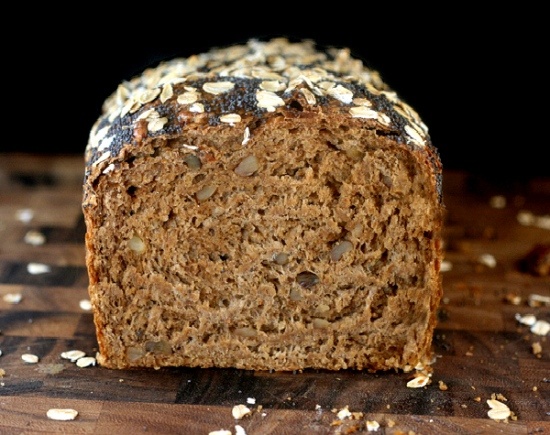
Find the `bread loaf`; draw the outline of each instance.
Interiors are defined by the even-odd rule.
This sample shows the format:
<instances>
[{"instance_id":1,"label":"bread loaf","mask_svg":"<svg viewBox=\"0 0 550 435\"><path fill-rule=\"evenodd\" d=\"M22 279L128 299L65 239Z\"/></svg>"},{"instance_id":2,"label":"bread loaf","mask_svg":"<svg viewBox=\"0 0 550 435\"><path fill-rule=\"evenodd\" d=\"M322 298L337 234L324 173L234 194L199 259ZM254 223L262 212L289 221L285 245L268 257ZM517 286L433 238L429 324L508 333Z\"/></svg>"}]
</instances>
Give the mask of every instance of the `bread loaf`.
<instances>
[{"instance_id":1,"label":"bread loaf","mask_svg":"<svg viewBox=\"0 0 550 435\"><path fill-rule=\"evenodd\" d=\"M380 79L380 75L343 48L320 48L313 42L278 38L218 48L202 54L166 61L121 84L105 102L102 114L92 128L85 154L86 166L83 197L89 289L99 349L99 365L110 368L181 366L194 367L229 367L254 370L289 371L307 369L407 370L430 360L432 339L442 288L439 270L442 256L441 237L443 214L441 159L420 116Z\"/></svg>"}]
</instances>

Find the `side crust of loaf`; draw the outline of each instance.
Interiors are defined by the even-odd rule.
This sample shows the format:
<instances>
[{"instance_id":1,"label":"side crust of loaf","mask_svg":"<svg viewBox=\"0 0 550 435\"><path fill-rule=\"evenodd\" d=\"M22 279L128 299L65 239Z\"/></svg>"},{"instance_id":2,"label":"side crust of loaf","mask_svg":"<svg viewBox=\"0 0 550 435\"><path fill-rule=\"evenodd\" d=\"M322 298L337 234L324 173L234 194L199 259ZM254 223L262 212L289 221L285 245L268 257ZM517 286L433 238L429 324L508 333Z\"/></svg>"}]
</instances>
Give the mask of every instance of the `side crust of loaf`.
<instances>
[{"instance_id":1,"label":"side crust of loaf","mask_svg":"<svg viewBox=\"0 0 550 435\"><path fill-rule=\"evenodd\" d=\"M308 369L408 370L430 361L432 337L442 290L439 271L442 254L441 233L444 209L441 193L441 162L426 128L415 111L346 49L317 50L311 41L291 42L283 38L211 50L204 54L166 62L123 84L105 102L103 114L92 129L86 152L83 209L86 226L86 261L101 365L111 368L161 367L166 366L217 367L283 371Z\"/></svg>"}]
</instances>

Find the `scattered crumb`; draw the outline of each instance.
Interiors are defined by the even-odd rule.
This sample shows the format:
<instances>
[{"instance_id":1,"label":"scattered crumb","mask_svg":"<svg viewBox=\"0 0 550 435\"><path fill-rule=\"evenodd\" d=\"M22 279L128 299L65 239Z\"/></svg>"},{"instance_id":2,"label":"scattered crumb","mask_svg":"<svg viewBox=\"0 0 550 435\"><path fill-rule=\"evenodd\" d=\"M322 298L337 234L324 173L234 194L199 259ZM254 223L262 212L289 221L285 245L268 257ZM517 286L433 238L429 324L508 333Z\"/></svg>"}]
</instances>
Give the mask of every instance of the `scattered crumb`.
<instances>
[{"instance_id":1,"label":"scattered crumb","mask_svg":"<svg viewBox=\"0 0 550 435\"><path fill-rule=\"evenodd\" d=\"M39 246L44 244L46 242L46 238L44 234L36 230L30 230L25 234L24 238L24 242L31 245L35 246Z\"/></svg>"},{"instance_id":2,"label":"scattered crumb","mask_svg":"<svg viewBox=\"0 0 550 435\"><path fill-rule=\"evenodd\" d=\"M535 355L540 355L542 352L542 344L541 346L540 342L534 342L531 347L532 349L532 353Z\"/></svg>"},{"instance_id":3,"label":"scattered crumb","mask_svg":"<svg viewBox=\"0 0 550 435\"><path fill-rule=\"evenodd\" d=\"M516 313L515 317L518 322L522 324L530 327L531 332L537 335L543 336L547 335L550 331L550 322L543 320L538 320L535 315L531 314L522 315L518 313Z\"/></svg>"},{"instance_id":4,"label":"scattered crumb","mask_svg":"<svg viewBox=\"0 0 550 435\"><path fill-rule=\"evenodd\" d=\"M77 416L79 412L73 409L68 409L52 408L47 411L47 417L53 420L66 421L70 420L74 420Z\"/></svg>"},{"instance_id":5,"label":"scattered crumb","mask_svg":"<svg viewBox=\"0 0 550 435\"><path fill-rule=\"evenodd\" d=\"M21 357L21 359L25 362L30 364L34 364L39 362L39 357L33 354L23 354Z\"/></svg>"},{"instance_id":6,"label":"scattered crumb","mask_svg":"<svg viewBox=\"0 0 550 435\"><path fill-rule=\"evenodd\" d=\"M495 268L497 264L495 257L491 254L486 253L481 255L478 258L478 262L490 268Z\"/></svg>"},{"instance_id":7,"label":"scattered crumb","mask_svg":"<svg viewBox=\"0 0 550 435\"><path fill-rule=\"evenodd\" d=\"M536 317L532 314L522 315L516 312L515 316L516 320L520 323L525 325L530 326L534 325L536 321Z\"/></svg>"},{"instance_id":8,"label":"scattered crumb","mask_svg":"<svg viewBox=\"0 0 550 435\"><path fill-rule=\"evenodd\" d=\"M251 410L246 406L241 404L237 405L235 405L232 409L232 414L235 419L241 419L245 417L246 416L251 414Z\"/></svg>"},{"instance_id":9,"label":"scattered crumb","mask_svg":"<svg viewBox=\"0 0 550 435\"><path fill-rule=\"evenodd\" d=\"M491 395L491 399L496 399L502 401L507 401L507 398L503 395L500 393L492 393Z\"/></svg>"},{"instance_id":10,"label":"scattered crumb","mask_svg":"<svg viewBox=\"0 0 550 435\"><path fill-rule=\"evenodd\" d=\"M501 195L495 195L490 198L489 203L492 208L501 209L505 208L507 202L505 196Z\"/></svg>"},{"instance_id":11,"label":"scattered crumb","mask_svg":"<svg viewBox=\"0 0 550 435\"><path fill-rule=\"evenodd\" d=\"M516 305L516 306L521 304L522 300L521 296L518 295L513 293L509 293L504 297L504 301L512 305Z\"/></svg>"},{"instance_id":12,"label":"scattered crumb","mask_svg":"<svg viewBox=\"0 0 550 435\"><path fill-rule=\"evenodd\" d=\"M376 421L372 420L367 420L366 425L367 429L369 432L376 431L380 428L380 424Z\"/></svg>"},{"instance_id":13,"label":"scattered crumb","mask_svg":"<svg viewBox=\"0 0 550 435\"><path fill-rule=\"evenodd\" d=\"M352 414L351 418L355 420L359 420L359 419L363 418L364 414L361 412L354 411L356 412L352 412Z\"/></svg>"},{"instance_id":14,"label":"scattered crumb","mask_svg":"<svg viewBox=\"0 0 550 435\"><path fill-rule=\"evenodd\" d=\"M241 426L239 425L235 425L235 435L246 435L246 433L245 429Z\"/></svg>"},{"instance_id":15,"label":"scattered crumb","mask_svg":"<svg viewBox=\"0 0 550 435\"><path fill-rule=\"evenodd\" d=\"M532 212L525 210L520 210L516 216L517 221L522 225L526 226L530 226L534 224L535 218L534 214Z\"/></svg>"},{"instance_id":16,"label":"scattered crumb","mask_svg":"<svg viewBox=\"0 0 550 435\"><path fill-rule=\"evenodd\" d=\"M448 389L448 387L446 383L440 380L439 383L439 389L442 391L447 391Z\"/></svg>"},{"instance_id":17,"label":"scattered crumb","mask_svg":"<svg viewBox=\"0 0 550 435\"><path fill-rule=\"evenodd\" d=\"M75 362L79 359L86 356L86 353L80 350L71 350L69 351L65 351L60 354L61 358L70 360L71 362Z\"/></svg>"},{"instance_id":18,"label":"scattered crumb","mask_svg":"<svg viewBox=\"0 0 550 435\"><path fill-rule=\"evenodd\" d=\"M35 275L40 274L47 273L51 271L51 270L50 266L45 264L39 263L30 263L27 265L27 269L28 273Z\"/></svg>"},{"instance_id":19,"label":"scattered crumb","mask_svg":"<svg viewBox=\"0 0 550 435\"><path fill-rule=\"evenodd\" d=\"M0 368L0 378L3 378L4 377L6 373L4 369Z\"/></svg>"},{"instance_id":20,"label":"scattered crumb","mask_svg":"<svg viewBox=\"0 0 550 435\"><path fill-rule=\"evenodd\" d=\"M82 310L89 311L93 308L92 307L90 300L86 299L84 299L79 302L79 305Z\"/></svg>"},{"instance_id":21,"label":"scattered crumb","mask_svg":"<svg viewBox=\"0 0 550 435\"><path fill-rule=\"evenodd\" d=\"M442 272L446 272L451 271L453 266L451 262L446 260L441 261L440 270Z\"/></svg>"},{"instance_id":22,"label":"scattered crumb","mask_svg":"<svg viewBox=\"0 0 550 435\"><path fill-rule=\"evenodd\" d=\"M417 373L414 378L407 382L407 387L410 388L420 388L425 386L429 384L430 382L430 375L427 375L423 373Z\"/></svg>"},{"instance_id":23,"label":"scattered crumb","mask_svg":"<svg viewBox=\"0 0 550 435\"><path fill-rule=\"evenodd\" d=\"M474 401L479 402L481 402L481 398L482 397L478 396L474 398Z\"/></svg>"},{"instance_id":24,"label":"scattered crumb","mask_svg":"<svg viewBox=\"0 0 550 435\"><path fill-rule=\"evenodd\" d=\"M96 365L96 359L93 357L82 357L77 360L76 363L77 366L82 368Z\"/></svg>"},{"instance_id":25,"label":"scattered crumb","mask_svg":"<svg viewBox=\"0 0 550 435\"><path fill-rule=\"evenodd\" d=\"M16 219L21 222L26 223L28 223L33 219L34 215L34 211L31 209L25 208L27 209L20 209L16 211Z\"/></svg>"},{"instance_id":26,"label":"scattered crumb","mask_svg":"<svg viewBox=\"0 0 550 435\"><path fill-rule=\"evenodd\" d=\"M530 328L531 332L537 335L543 336L547 335L550 331L550 322L544 321L546 320L537 320Z\"/></svg>"},{"instance_id":27,"label":"scattered crumb","mask_svg":"<svg viewBox=\"0 0 550 435\"><path fill-rule=\"evenodd\" d=\"M8 303L12 304L16 304L20 303L23 297L21 293L8 293L3 296L3 300Z\"/></svg>"},{"instance_id":28,"label":"scattered crumb","mask_svg":"<svg viewBox=\"0 0 550 435\"><path fill-rule=\"evenodd\" d=\"M348 418L352 416L351 412L349 410L348 406L343 407L345 408L340 409L337 413L338 418L341 420Z\"/></svg>"},{"instance_id":29,"label":"scattered crumb","mask_svg":"<svg viewBox=\"0 0 550 435\"><path fill-rule=\"evenodd\" d=\"M539 307L544 305L546 306L550 306L550 296L539 295L537 294L530 294L528 298L528 305L531 307Z\"/></svg>"},{"instance_id":30,"label":"scattered crumb","mask_svg":"<svg viewBox=\"0 0 550 435\"><path fill-rule=\"evenodd\" d=\"M511 416L511 412L508 406L499 400L493 399L488 399L487 402L488 406L491 408L488 412L489 417L494 420L507 420Z\"/></svg>"}]
</instances>

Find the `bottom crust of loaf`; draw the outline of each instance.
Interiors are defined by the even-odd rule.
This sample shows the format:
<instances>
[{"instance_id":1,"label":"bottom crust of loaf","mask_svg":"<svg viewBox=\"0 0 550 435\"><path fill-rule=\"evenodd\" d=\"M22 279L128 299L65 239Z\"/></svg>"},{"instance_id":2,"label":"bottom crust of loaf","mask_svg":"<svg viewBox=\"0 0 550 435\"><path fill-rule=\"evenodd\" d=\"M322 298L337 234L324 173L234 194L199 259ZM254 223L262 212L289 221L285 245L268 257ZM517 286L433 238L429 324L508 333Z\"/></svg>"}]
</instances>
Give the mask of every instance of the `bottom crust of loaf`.
<instances>
[{"instance_id":1,"label":"bottom crust of loaf","mask_svg":"<svg viewBox=\"0 0 550 435\"><path fill-rule=\"evenodd\" d=\"M197 367L230 367L254 370L290 371L308 369L407 370L430 359L432 336L442 289L439 278L441 211L432 173L405 148L366 129L342 138L344 127L337 125L308 129L283 119L255 133L254 141L243 148L240 137L222 137L223 143L207 142L191 134L179 140L157 140L114 166L95 182L84 211L88 229L86 237L91 296L99 346L99 364L111 368L180 366Z\"/></svg>"}]
</instances>

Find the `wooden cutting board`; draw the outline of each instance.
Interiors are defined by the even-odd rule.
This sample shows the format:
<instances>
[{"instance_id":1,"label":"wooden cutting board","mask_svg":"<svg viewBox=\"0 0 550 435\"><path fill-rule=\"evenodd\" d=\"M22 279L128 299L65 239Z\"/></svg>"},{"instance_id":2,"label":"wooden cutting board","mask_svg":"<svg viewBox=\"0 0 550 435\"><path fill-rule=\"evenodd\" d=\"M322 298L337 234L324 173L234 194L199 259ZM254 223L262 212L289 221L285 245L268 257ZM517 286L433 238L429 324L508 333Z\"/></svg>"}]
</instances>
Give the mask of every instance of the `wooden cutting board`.
<instances>
[{"instance_id":1,"label":"wooden cutting board","mask_svg":"<svg viewBox=\"0 0 550 435\"><path fill-rule=\"evenodd\" d=\"M172 434L206 434L223 429L232 434L329 434L366 433L378 423L377 433L390 434L502 434L550 433L550 335L539 335L518 321L518 316L532 314L536 319L550 322L550 277L524 269L521 262L536 245L550 245L550 179L515 181L498 184L471 174L446 171L444 181L445 202L448 212L445 233L446 257L444 279L444 299L433 345L437 357L429 384L420 388L407 388L412 373L365 373L356 371L284 373L255 372L226 369L195 369L183 368L124 371L109 370L96 366L81 367L60 355L65 351L80 350L94 357L96 345L92 314L79 304L88 299L83 240L85 230L80 209L84 160L73 156L35 156L0 154L0 401L0 433ZM504 421L491 420L487 401L493 397L508 406L512 414ZM74 420L58 421L46 417L50 408L74 409L79 412ZM251 411L240 419L231 414L235 405L244 405ZM38 356L36 364L23 361L24 353Z\"/></svg>"}]
</instances>

